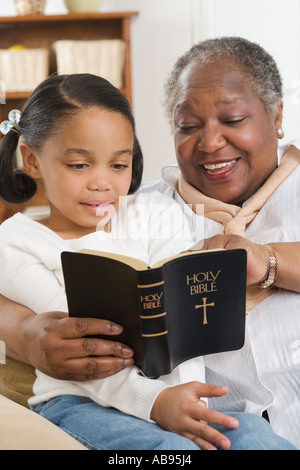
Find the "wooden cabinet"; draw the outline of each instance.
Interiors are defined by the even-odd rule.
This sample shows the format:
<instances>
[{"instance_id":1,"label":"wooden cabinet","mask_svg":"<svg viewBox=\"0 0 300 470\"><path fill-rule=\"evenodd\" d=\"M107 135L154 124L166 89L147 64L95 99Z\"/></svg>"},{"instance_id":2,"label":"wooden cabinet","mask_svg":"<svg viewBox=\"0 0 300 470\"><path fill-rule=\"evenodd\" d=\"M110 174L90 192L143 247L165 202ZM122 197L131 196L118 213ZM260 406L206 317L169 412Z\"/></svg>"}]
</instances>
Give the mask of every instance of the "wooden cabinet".
<instances>
[{"instance_id":1,"label":"wooden cabinet","mask_svg":"<svg viewBox=\"0 0 300 470\"><path fill-rule=\"evenodd\" d=\"M125 44L124 85L121 90L130 102L132 102L131 61L130 34L130 27L131 19L139 14L137 12L115 12L111 13L96 13L53 15L36 15L5 17L0 17L0 49L6 49L16 44L21 44L28 48L48 48L50 55L50 73L56 72L56 58L52 46L55 41L67 39L78 40L119 39L123 40ZM0 105L0 122L7 119L8 113L12 108L22 109L24 101L30 94L29 92L8 92L6 95L6 102ZM0 223L5 217L5 213L3 216L3 208L0 207ZM37 195L38 204L41 200L41 196Z\"/></svg>"},{"instance_id":2,"label":"wooden cabinet","mask_svg":"<svg viewBox=\"0 0 300 470\"><path fill-rule=\"evenodd\" d=\"M52 45L55 41L65 39L82 40L111 39L122 39L125 45L124 86L122 91L131 103L132 98L131 77L130 22L132 18L138 14L138 12L114 12L114 13L47 15L36 15L5 17L0 17L0 49L5 49L17 44L21 44L29 48L45 48L49 49L50 55L50 73L56 71L56 60ZM1 120L3 120L3 113L8 109L21 106L23 102L29 95L29 93L7 93L6 100L7 106L1 104Z\"/></svg>"}]
</instances>

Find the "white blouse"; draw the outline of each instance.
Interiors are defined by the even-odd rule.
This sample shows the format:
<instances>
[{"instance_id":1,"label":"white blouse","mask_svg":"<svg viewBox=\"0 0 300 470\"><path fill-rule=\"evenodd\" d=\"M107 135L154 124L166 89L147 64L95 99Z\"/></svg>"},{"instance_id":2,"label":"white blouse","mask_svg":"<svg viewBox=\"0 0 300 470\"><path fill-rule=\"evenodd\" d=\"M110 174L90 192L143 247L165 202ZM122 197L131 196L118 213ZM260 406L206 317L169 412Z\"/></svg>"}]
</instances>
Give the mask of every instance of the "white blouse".
<instances>
[{"instance_id":1,"label":"white blouse","mask_svg":"<svg viewBox=\"0 0 300 470\"><path fill-rule=\"evenodd\" d=\"M209 406L220 411L243 411L260 414L267 409L272 427L275 432L292 442L296 447L300 449L300 294L285 290L281 291L265 300L249 313L247 317L246 339L244 347L238 351L205 356L206 372L206 382L219 385L227 385L230 390L226 396L209 400ZM288 178L281 184L246 230L245 235L248 239L256 243L287 242L300 241L300 166L298 166ZM178 177L179 169L175 166L164 168L162 173L165 183L153 184L146 182L142 189L146 191L154 188L171 196L183 206L185 204L176 191L175 186ZM222 233L222 225L214 221L197 216L202 220L196 224L204 229L197 234L198 240ZM189 214L191 223L194 228L196 215L187 209L185 214ZM286 149L281 148L278 155L279 160ZM291 142L300 149L300 140Z\"/></svg>"}]
</instances>

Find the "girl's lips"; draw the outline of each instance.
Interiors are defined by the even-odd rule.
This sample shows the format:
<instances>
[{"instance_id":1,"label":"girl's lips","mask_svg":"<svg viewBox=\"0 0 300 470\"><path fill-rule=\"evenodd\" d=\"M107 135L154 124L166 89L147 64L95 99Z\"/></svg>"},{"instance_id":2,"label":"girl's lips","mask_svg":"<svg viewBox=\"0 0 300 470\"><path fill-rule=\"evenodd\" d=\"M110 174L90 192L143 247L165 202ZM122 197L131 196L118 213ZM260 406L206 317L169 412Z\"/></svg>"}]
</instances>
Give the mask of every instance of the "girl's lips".
<instances>
[{"instance_id":1,"label":"girl's lips","mask_svg":"<svg viewBox=\"0 0 300 470\"><path fill-rule=\"evenodd\" d=\"M96 213L97 216L102 216L112 214L114 211L115 213L115 208L113 204L111 203L107 203L109 204L103 204L98 206Z\"/></svg>"},{"instance_id":2,"label":"girl's lips","mask_svg":"<svg viewBox=\"0 0 300 470\"><path fill-rule=\"evenodd\" d=\"M111 202L110 202L88 201L90 202L81 203L82 206L89 212L98 216L103 216L107 214L113 210L114 206L112 202Z\"/></svg>"}]
</instances>

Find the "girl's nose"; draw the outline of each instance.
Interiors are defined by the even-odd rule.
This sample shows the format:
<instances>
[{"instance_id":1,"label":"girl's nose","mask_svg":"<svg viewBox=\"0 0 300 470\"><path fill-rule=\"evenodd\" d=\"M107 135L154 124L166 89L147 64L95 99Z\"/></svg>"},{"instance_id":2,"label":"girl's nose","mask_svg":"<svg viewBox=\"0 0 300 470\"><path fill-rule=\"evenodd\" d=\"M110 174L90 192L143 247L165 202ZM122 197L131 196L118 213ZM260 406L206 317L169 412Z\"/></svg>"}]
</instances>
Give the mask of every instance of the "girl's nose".
<instances>
[{"instance_id":1,"label":"girl's nose","mask_svg":"<svg viewBox=\"0 0 300 470\"><path fill-rule=\"evenodd\" d=\"M112 184L110 179L109 176L106 171L103 171L95 170L91 176L88 184L88 188L91 190L98 191L107 191L111 189L112 188Z\"/></svg>"}]
</instances>

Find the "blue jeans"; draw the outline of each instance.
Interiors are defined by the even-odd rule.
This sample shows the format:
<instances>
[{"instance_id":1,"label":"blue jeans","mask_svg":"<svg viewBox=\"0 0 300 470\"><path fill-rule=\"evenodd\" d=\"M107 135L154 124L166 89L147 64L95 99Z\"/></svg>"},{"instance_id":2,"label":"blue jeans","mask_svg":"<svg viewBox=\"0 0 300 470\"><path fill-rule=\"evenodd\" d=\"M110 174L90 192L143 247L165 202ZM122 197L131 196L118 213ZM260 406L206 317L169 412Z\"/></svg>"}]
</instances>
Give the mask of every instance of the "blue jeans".
<instances>
[{"instance_id":1,"label":"blue jeans","mask_svg":"<svg viewBox=\"0 0 300 470\"><path fill-rule=\"evenodd\" d=\"M42 403L36 408L36 412L55 424L91 450L200 450L198 446L189 439L164 430L157 425L125 414L115 409L102 407L88 398L76 396L67 395L55 398L47 402ZM273 433L270 425L265 419L258 416L244 413L227 413L239 420L240 424L239 428L232 430L218 426L214 426L231 440L231 450L296 450L293 446L284 439Z\"/></svg>"}]
</instances>

